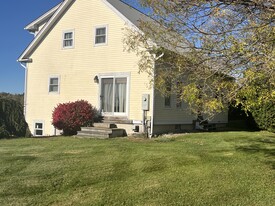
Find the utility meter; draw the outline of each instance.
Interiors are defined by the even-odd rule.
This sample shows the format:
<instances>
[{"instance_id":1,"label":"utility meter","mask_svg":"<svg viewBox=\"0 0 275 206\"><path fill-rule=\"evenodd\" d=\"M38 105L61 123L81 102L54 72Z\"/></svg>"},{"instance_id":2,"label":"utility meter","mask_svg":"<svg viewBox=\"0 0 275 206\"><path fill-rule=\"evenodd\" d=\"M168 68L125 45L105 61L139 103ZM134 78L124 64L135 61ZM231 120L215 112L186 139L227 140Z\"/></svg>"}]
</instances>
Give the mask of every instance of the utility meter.
<instances>
[{"instance_id":1,"label":"utility meter","mask_svg":"<svg viewBox=\"0 0 275 206\"><path fill-rule=\"evenodd\" d=\"M149 101L150 95L148 94L143 94L142 97L142 110L145 111L149 111Z\"/></svg>"}]
</instances>

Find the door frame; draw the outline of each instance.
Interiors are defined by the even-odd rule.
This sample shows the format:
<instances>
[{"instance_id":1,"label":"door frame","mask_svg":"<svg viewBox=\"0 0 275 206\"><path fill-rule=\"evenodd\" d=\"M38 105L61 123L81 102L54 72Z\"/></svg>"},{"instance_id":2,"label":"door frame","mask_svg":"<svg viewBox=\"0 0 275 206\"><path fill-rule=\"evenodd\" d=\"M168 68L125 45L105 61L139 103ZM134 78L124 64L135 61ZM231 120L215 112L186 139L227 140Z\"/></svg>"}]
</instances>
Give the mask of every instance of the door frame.
<instances>
[{"instance_id":1,"label":"door frame","mask_svg":"<svg viewBox=\"0 0 275 206\"><path fill-rule=\"evenodd\" d=\"M130 72L120 72L116 73L104 73L98 74L99 80L99 84L98 101L99 103L98 108L100 108L100 111L103 116L128 116L129 112L129 108L130 92ZM126 92L126 112L122 113L116 112L103 112L102 109L102 100L101 96L102 90L102 79L104 79L105 78L113 78L115 84L115 79L118 78L125 78L127 79ZM113 103L114 105L114 102Z\"/></svg>"}]
</instances>

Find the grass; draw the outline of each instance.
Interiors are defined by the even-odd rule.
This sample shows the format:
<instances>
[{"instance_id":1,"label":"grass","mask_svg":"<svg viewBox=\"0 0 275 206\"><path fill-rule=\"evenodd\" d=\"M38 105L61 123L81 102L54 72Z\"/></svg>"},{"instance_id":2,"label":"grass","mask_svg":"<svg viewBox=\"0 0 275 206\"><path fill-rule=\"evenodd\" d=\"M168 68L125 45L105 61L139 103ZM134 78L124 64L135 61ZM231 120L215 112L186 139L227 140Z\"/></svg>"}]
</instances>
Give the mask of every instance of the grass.
<instances>
[{"instance_id":1,"label":"grass","mask_svg":"<svg viewBox=\"0 0 275 206\"><path fill-rule=\"evenodd\" d=\"M120 205L207 205L216 206L228 205L255 206L259 205L268 206L274 205L275 199L275 134L264 132L218 132L216 133L203 133L191 134L175 137L162 137L151 140L138 139L132 138L101 140L93 139L81 139L61 137L56 138L0 140L0 205Z\"/></svg>"}]
</instances>

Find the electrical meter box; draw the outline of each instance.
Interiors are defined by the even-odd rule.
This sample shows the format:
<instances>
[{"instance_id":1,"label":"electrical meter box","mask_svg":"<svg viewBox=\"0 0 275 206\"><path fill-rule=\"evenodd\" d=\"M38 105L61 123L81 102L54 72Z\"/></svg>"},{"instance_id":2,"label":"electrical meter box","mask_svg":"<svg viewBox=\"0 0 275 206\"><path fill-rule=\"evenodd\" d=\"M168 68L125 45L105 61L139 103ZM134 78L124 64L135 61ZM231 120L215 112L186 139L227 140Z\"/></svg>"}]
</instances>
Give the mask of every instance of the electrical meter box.
<instances>
[{"instance_id":1,"label":"electrical meter box","mask_svg":"<svg viewBox=\"0 0 275 206\"><path fill-rule=\"evenodd\" d=\"M149 111L149 105L150 95L148 94L143 94L142 97L142 110L145 111Z\"/></svg>"}]
</instances>

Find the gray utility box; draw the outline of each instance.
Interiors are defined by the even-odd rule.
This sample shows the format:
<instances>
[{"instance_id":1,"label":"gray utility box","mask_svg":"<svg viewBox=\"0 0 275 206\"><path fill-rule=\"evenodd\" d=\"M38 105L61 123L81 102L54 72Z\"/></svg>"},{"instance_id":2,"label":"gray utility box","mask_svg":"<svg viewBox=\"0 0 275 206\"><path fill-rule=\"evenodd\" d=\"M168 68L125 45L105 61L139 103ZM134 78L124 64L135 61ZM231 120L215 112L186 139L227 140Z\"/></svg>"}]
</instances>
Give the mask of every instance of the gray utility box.
<instances>
[{"instance_id":1,"label":"gray utility box","mask_svg":"<svg viewBox=\"0 0 275 206\"><path fill-rule=\"evenodd\" d=\"M148 94L143 94L142 97L142 110L145 111L149 111L149 110L150 100L149 102L150 98L150 95Z\"/></svg>"}]
</instances>

